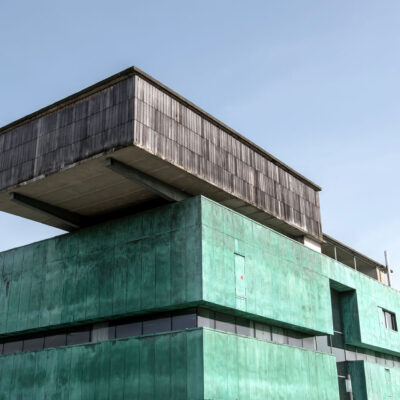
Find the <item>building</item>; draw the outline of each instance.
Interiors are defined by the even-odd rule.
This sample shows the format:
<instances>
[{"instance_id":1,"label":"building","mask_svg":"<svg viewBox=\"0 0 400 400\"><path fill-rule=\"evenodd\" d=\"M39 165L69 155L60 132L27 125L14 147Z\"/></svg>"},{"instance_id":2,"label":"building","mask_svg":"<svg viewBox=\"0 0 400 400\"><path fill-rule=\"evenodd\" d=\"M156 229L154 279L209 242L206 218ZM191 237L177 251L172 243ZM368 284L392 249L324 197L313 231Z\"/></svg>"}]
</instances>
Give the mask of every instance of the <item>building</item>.
<instances>
[{"instance_id":1,"label":"building","mask_svg":"<svg viewBox=\"0 0 400 400\"><path fill-rule=\"evenodd\" d=\"M362 400L400 398L400 338L395 317L400 313L400 294L388 285L386 267L322 233L318 186L201 109L136 68L131 68L0 129L0 210L69 231L65 235L0 253L0 399L253 399Z\"/></svg>"}]
</instances>

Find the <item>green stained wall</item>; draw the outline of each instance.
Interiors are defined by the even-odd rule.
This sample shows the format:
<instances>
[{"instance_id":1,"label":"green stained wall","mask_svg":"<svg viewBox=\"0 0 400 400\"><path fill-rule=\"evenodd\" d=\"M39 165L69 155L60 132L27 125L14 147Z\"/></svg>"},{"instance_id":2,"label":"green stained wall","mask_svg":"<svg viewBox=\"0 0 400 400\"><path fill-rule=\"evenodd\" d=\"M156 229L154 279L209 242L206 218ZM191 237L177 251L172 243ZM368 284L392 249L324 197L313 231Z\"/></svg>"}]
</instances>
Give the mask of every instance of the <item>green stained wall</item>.
<instances>
[{"instance_id":1,"label":"green stained wall","mask_svg":"<svg viewBox=\"0 0 400 400\"><path fill-rule=\"evenodd\" d=\"M186 202L179 203L97 226L77 232L12 250L0 254L0 333L8 333L45 327L144 311L172 308L201 300L201 257L200 198L193 198Z\"/></svg>"},{"instance_id":2,"label":"green stained wall","mask_svg":"<svg viewBox=\"0 0 400 400\"><path fill-rule=\"evenodd\" d=\"M0 400L21 399L61 399L78 400L127 399L194 400L203 399L203 383L202 330L194 330L175 333L109 341L95 344L72 346L0 357Z\"/></svg>"},{"instance_id":3,"label":"green stained wall","mask_svg":"<svg viewBox=\"0 0 400 400\"><path fill-rule=\"evenodd\" d=\"M170 309L204 303L223 308L239 311L251 318L264 319L299 330L311 331L322 334L332 333L332 317L329 285L347 290L347 305L343 307L346 341L350 344L400 355L400 337L398 332L387 330L382 323L380 306L392 311L400 317L400 297L398 292L344 265L314 251L266 227L203 197L196 197L188 200L56 238L9 251L0 254L0 333L9 333L133 313Z\"/></svg>"},{"instance_id":4,"label":"green stained wall","mask_svg":"<svg viewBox=\"0 0 400 400\"><path fill-rule=\"evenodd\" d=\"M204 399L245 400L271 399L300 400L339 400L335 356L306 350L285 345L281 345L259 340L222 332L204 329Z\"/></svg>"},{"instance_id":5,"label":"green stained wall","mask_svg":"<svg viewBox=\"0 0 400 400\"><path fill-rule=\"evenodd\" d=\"M394 354L400 354L400 333L384 328L381 307L385 308L396 313L400 322L400 292L382 284L377 281L309 248L206 198L202 198L202 219L203 299L216 305L227 307L272 320L277 324L285 324L296 329L308 329L323 333L332 333L332 316L330 294L330 285L347 291L343 309L343 317L345 325L346 343ZM245 256L245 272L242 279L238 279L238 269L235 265L235 254ZM238 296L238 284L241 291L245 290L246 297Z\"/></svg>"},{"instance_id":6,"label":"green stained wall","mask_svg":"<svg viewBox=\"0 0 400 400\"><path fill-rule=\"evenodd\" d=\"M388 367L365 361L349 362L349 371L351 376L354 400L390 400L400 398L400 370L397 368Z\"/></svg>"},{"instance_id":7,"label":"green stained wall","mask_svg":"<svg viewBox=\"0 0 400 400\"><path fill-rule=\"evenodd\" d=\"M73 400L102 399L143 399L178 400L225 399L255 400L259 399L332 400L338 399L338 393L335 362L334 356L201 328L179 332L108 341L95 344L72 346L0 357L0 399L37 399L52 398Z\"/></svg>"},{"instance_id":8,"label":"green stained wall","mask_svg":"<svg viewBox=\"0 0 400 400\"><path fill-rule=\"evenodd\" d=\"M253 221L218 204L203 198L202 207L203 237L203 287L204 299L212 303L240 310L270 319L279 324L326 333L332 333L332 317L328 276L320 273L318 265L321 261L321 256L305 247ZM244 282L246 295L244 299L236 294L237 280L235 276L235 253L245 257L245 273L240 281Z\"/></svg>"}]
</instances>

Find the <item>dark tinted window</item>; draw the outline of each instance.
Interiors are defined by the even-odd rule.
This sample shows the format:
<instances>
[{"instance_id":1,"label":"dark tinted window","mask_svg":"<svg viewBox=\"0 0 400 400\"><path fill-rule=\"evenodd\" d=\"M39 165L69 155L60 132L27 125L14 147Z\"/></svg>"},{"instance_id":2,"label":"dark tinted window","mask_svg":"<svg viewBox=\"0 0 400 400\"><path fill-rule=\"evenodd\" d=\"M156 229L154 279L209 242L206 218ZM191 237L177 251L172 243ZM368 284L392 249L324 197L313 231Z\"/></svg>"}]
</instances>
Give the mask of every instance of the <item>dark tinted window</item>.
<instances>
[{"instance_id":1,"label":"dark tinted window","mask_svg":"<svg viewBox=\"0 0 400 400\"><path fill-rule=\"evenodd\" d=\"M316 350L316 342L315 337L303 337L302 342L303 347L307 349Z\"/></svg>"},{"instance_id":2,"label":"dark tinted window","mask_svg":"<svg viewBox=\"0 0 400 400\"><path fill-rule=\"evenodd\" d=\"M340 400L346 400L349 398L346 389L345 378L341 377L339 379L338 377L339 391L339 396Z\"/></svg>"},{"instance_id":3,"label":"dark tinted window","mask_svg":"<svg viewBox=\"0 0 400 400\"><path fill-rule=\"evenodd\" d=\"M367 361L376 362L376 356L374 351L370 350L365 350L366 357Z\"/></svg>"},{"instance_id":4,"label":"dark tinted window","mask_svg":"<svg viewBox=\"0 0 400 400\"><path fill-rule=\"evenodd\" d=\"M92 326L91 339L92 342L96 342L103 341L110 339L109 334L110 331L108 323L97 323Z\"/></svg>"},{"instance_id":5,"label":"dark tinted window","mask_svg":"<svg viewBox=\"0 0 400 400\"><path fill-rule=\"evenodd\" d=\"M346 360L345 355L345 350L340 348L332 347L332 355L333 353L336 357L336 361L337 363L342 362Z\"/></svg>"},{"instance_id":6,"label":"dark tinted window","mask_svg":"<svg viewBox=\"0 0 400 400\"><path fill-rule=\"evenodd\" d=\"M254 337L254 330L252 321L245 319L241 318L237 318L236 321L236 333L242 335L250 336Z\"/></svg>"},{"instance_id":7,"label":"dark tinted window","mask_svg":"<svg viewBox=\"0 0 400 400\"><path fill-rule=\"evenodd\" d=\"M343 332L342 324L341 307L341 300L340 293L334 290L331 290L332 313L333 317L333 327L335 331Z\"/></svg>"},{"instance_id":8,"label":"dark tinted window","mask_svg":"<svg viewBox=\"0 0 400 400\"><path fill-rule=\"evenodd\" d=\"M114 325L110 325L108 329L108 333L109 339L115 339L116 337L116 326Z\"/></svg>"},{"instance_id":9,"label":"dark tinted window","mask_svg":"<svg viewBox=\"0 0 400 400\"><path fill-rule=\"evenodd\" d=\"M381 356L383 355L378 353L376 357L376 361L377 363L382 365L386 365L386 359Z\"/></svg>"},{"instance_id":10,"label":"dark tinted window","mask_svg":"<svg viewBox=\"0 0 400 400\"><path fill-rule=\"evenodd\" d=\"M272 340L271 333L271 327L265 324L255 322L255 337L259 339L266 340Z\"/></svg>"},{"instance_id":11,"label":"dark tinted window","mask_svg":"<svg viewBox=\"0 0 400 400\"><path fill-rule=\"evenodd\" d=\"M347 363L345 362L337 362L337 372L338 376L342 376L346 377L348 372L347 371Z\"/></svg>"},{"instance_id":12,"label":"dark tinted window","mask_svg":"<svg viewBox=\"0 0 400 400\"><path fill-rule=\"evenodd\" d=\"M198 314L197 321L198 327L202 327L215 328L215 313L212 311L204 309L200 309L198 310Z\"/></svg>"},{"instance_id":13,"label":"dark tinted window","mask_svg":"<svg viewBox=\"0 0 400 400\"><path fill-rule=\"evenodd\" d=\"M283 329L278 327L272 327L272 340L277 343L287 344L287 337Z\"/></svg>"},{"instance_id":14,"label":"dark tinted window","mask_svg":"<svg viewBox=\"0 0 400 400\"><path fill-rule=\"evenodd\" d=\"M355 361L357 360L357 356L355 348L348 346L347 347L346 351L345 349L346 360L349 361Z\"/></svg>"},{"instance_id":15,"label":"dark tinted window","mask_svg":"<svg viewBox=\"0 0 400 400\"><path fill-rule=\"evenodd\" d=\"M288 331L288 344L292 346L301 347L302 347L303 342L302 341L302 336L299 334L295 332Z\"/></svg>"},{"instance_id":16,"label":"dark tinted window","mask_svg":"<svg viewBox=\"0 0 400 400\"><path fill-rule=\"evenodd\" d=\"M331 353L330 346L328 342L328 336L318 336L316 337L317 349L318 351L327 353Z\"/></svg>"},{"instance_id":17,"label":"dark tinted window","mask_svg":"<svg viewBox=\"0 0 400 400\"><path fill-rule=\"evenodd\" d=\"M181 315L173 316L172 319L172 330L180 330L192 328L196 327L196 314L187 314L185 315Z\"/></svg>"},{"instance_id":18,"label":"dark tinted window","mask_svg":"<svg viewBox=\"0 0 400 400\"><path fill-rule=\"evenodd\" d=\"M330 338L331 340L331 344L333 347L344 348L344 335L339 333L334 332L336 333Z\"/></svg>"},{"instance_id":19,"label":"dark tinted window","mask_svg":"<svg viewBox=\"0 0 400 400\"><path fill-rule=\"evenodd\" d=\"M86 329L82 329L72 330L68 332L67 337L67 345L73 345L90 342L90 330L91 329L87 328Z\"/></svg>"},{"instance_id":20,"label":"dark tinted window","mask_svg":"<svg viewBox=\"0 0 400 400\"><path fill-rule=\"evenodd\" d=\"M390 366L395 366L393 357L389 355L384 354L380 355L385 359L385 365Z\"/></svg>"},{"instance_id":21,"label":"dark tinted window","mask_svg":"<svg viewBox=\"0 0 400 400\"><path fill-rule=\"evenodd\" d=\"M8 342L4 343L3 354L8 354L21 352L23 347L23 341L10 341L12 342Z\"/></svg>"},{"instance_id":22,"label":"dark tinted window","mask_svg":"<svg viewBox=\"0 0 400 400\"><path fill-rule=\"evenodd\" d=\"M367 360L367 355L360 351L360 349L357 349L356 358L357 356L357 361L363 360Z\"/></svg>"},{"instance_id":23,"label":"dark tinted window","mask_svg":"<svg viewBox=\"0 0 400 400\"><path fill-rule=\"evenodd\" d=\"M0 343L0 354L2 354L3 350L3 345L4 344Z\"/></svg>"},{"instance_id":24,"label":"dark tinted window","mask_svg":"<svg viewBox=\"0 0 400 400\"><path fill-rule=\"evenodd\" d=\"M160 318L152 320L149 320L143 321L143 334L148 334L167 331L172 329L171 328L171 317L168 317L164 318Z\"/></svg>"},{"instance_id":25,"label":"dark tinted window","mask_svg":"<svg viewBox=\"0 0 400 400\"><path fill-rule=\"evenodd\" d=\"M133 323L128 323L118 324L116 327L116 338L121 338L140 335L142 334L142 322L131 322Z\"/></svg>"},{"instance_id":26,"label":"dark tinted window","mask_svg":"<svg viewBox=\"0 0 400 400\"><path fill-rule=\"evenodd\" d=\"M45 337L44 346L45 348L49 348L62 346L66 345L66 334L64 333L57 333L59 334L50 335Z\"/></svg>"},{"instance_id":27,"label":"dark tinted window","mask_svg":"<svg viewBox=\"0 0 400 400\"><path fill-rule=\"evenodd\" d=\"M219 330L227 332L235 333L236 329L235 328L235 318L232 316L224 314L218 313L216 313L216 324L215 326L217 330Z\"/></svg>"},{"instance_id":28,"label":"dark tinted window","mask_svg":"<svg viewBox=\"0 0 400 400\"><path fill-rule=\"evenodd\" d=\"M397 323L395 314L390 312L386 310L383 310L384 317L385 321L385 324L386 328L396 331L397 331Z\"/></svg>"},{"instance_id":29,"label":"dark tinted window","mask_svg":"<svg viewBox=\"0 0 400 400\"><path fill-rule=\"evenodd\" d=\"M24 340L23 349L25 351L33 351L43 349L44 345L44 339L43 337L39 337L37 338L33 338Z\"/></svg>"}]
</instances>

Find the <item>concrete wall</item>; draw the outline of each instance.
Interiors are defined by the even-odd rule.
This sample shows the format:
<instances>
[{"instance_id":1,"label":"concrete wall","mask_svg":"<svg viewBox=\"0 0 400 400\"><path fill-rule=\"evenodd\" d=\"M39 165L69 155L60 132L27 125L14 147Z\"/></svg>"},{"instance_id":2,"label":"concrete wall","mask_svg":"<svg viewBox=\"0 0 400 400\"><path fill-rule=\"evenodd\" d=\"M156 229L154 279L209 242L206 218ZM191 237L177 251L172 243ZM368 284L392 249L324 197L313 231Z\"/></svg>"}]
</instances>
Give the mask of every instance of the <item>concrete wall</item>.
<instances>
[{"instance_id":1,"label":"concrete wall","mask_svg":"<svg viewBox=\"0 0 400 400\"><path fill-rule=\"evenodd\" d=\"M400 293L367 276L251 220L208 199L202 197L203 251L203 299L209 302L267 318L279 323L283 323L296 329L306 328L325 333L332 333L332 315L329 285L347 292L352 305L343 307L343 314L346 343L396 355L400 355L400 333L387 329L382 321L382 307L397 314L398 322L400 318ZM245 272L242 279L238 278L235 268L235 254L245 257ZM247 293L245 297L238 295L238 285L243 286L239 291Z\"/></svg>"},{"instance_id":2,"label":"concrete wall","mask_svg":"<svg viewBox=\"0 0 400 400\"><path fill-rule=\"evenodd\" d=\"M94 320L141 311L173 308L201 300L201 261L200 198L194 198L187 202L176 204L87 229L5 252L0 254L0 333L9 333L83 321L90 319Z\"/></svg>"},{"instance_id":3,"label":"concrete wall","mask_svg":"<svg viewBox=\"0 0 400 400\"><path fill-rule=\"evenodd\" d=\"M334 400L339 399L335 357L330 355L240 336L232 334L204 329L204 398L231 400L240 399L257 400L266 399L305 400Z\"/></svg>"},{"instance_id":4,"label":"concrete wall","mask_svg":"<svg viewBox=\"0 0 400 400\"><path fill-rule=\"evenodd\" d=\"M0 254L0 333L8 333L138 312L173 308L206 302L220 308L229 308L245 314L250 318L263 319L298 330L306 330L327 334L332 333L332 316L330 300L330 284L349 291L353 306L343 308L346 343L397 355L400 355L400 333L386 329L381 320L381 306L400 315L400 297L398 292L326 256L320 254L202 196L147 212Z\"/></svg>"},{"instance_id":5,"label":"concrete wall","mask_svg":"<svg viewBox=\"0 0 400 400\"><path fill-rule=\"evenodd\" d=\"M349 371L351 376L354 400L387 400L400 398L400 369L396 368L392 368L365 361L349 362Z\"/></svg>"},{"instance_id":6,"label":"concrete wall","mask_svg":"<svg viewBox=\"0 0 400 400\"><path fill-rule=\"evenodd\" d=\"M100 399L174 399L200 400L204 399L245 400L270 399L317 400L336 400L338 395L335 361L333 356L206 329L196 329L180 332L106 341L102 343L64 347L0 357L0 369L3 373L0 382L0 399L5 400L21 398L32 399L52 398L73 400Z\"/></svg>"},{"instance_id":7,"label":"concrete wall","mask_svg":"<svg viewBox=\"0 0 400 400\"><path fill-rule=\"evenodd\" d=\"M108 399L117 400L121 399L198 400L203 399L203 383L202 330L190 331L108 341L96 344L72 346L0 357L0 400L21 399L67 399L71 400Z\"/></svg>"},{"instance_id":8,"label":"concrete wall","mask_svg":"<svg viewBox=\"0 0 400 400\"><path fill-rule=\"evenodd\" d=\"M329 292L329 278L314 268L311 264L320 262L320 255L300 244L215 203L203 198L202 204L203 242L203 296L206 301L266 318L276 323L299 329L306 329L328 334L332 332L332 316ZM244 257L245 271L237 276L235 262L237 255ZM238 285L243 286L244 297L238 293Z\"/></svg>"}]
</instances>

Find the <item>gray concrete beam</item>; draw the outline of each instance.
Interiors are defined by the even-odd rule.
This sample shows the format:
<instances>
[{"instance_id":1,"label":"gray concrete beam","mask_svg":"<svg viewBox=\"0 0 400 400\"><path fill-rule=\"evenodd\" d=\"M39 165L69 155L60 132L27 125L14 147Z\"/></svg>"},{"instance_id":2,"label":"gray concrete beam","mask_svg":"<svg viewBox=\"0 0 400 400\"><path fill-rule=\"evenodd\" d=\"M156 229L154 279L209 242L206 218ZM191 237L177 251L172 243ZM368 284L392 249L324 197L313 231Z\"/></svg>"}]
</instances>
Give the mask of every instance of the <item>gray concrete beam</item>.
<instances>
[{"instance_id":1,"label":"gray concrete beam","mask_svg":"<svg viewBox=\"0 0 400 400\"><path fill-rule=\"evenodd\" d=\"M132 167L112 158L108 158L105 163L106 167L123 177L143 186L150 191L169 201L181 201L190 197L188 194L162 181Z\"/></svg>"},{"instance_id":2,"label":"gray concrete beam","mask_svg":"<svg viewBox=\"0 0 400 400\"><path fill-rule=\"evenodd\" d=\"M69 211L58 207L24 195L19 193L13 192L10 195L10 200L23 206L28 208L33 209L41 213L55 218L69 226L71 230L78 229L87 224L84 218L78 214Z\"/></svg>"}]
</instances>

